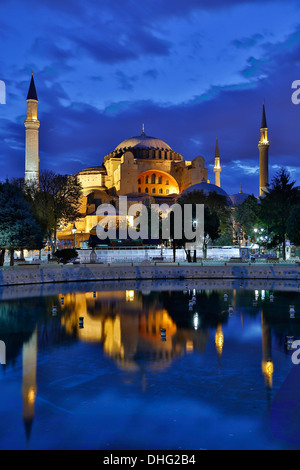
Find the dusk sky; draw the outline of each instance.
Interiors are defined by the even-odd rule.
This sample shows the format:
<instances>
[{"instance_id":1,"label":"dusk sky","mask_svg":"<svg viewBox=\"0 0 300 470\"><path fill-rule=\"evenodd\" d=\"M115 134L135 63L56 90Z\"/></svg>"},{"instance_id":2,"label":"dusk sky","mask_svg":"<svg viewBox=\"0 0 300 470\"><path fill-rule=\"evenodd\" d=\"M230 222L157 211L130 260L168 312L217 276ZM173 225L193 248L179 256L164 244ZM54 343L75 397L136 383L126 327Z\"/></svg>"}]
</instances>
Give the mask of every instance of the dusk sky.
<instances>
[{"instance_id":1,"label":"dusk sky","mask_svg":"<svg viewBox=\"0 0 300 470\"><path fill-rule=\"evenodd\" d=\"M0 0L0 79L6 84L6 104L0 104L0 179L24 176L26 96L33 71L39 101L40 137L40 168L62 173L75 173L84 168L101 165L104 157L124 139L141 134L144 122L146 134L162 139L187 160L200 155L204 157L209 179L214 182L213 166L216 136L218 137L222 168L221 185L229 194L237 193L242 182L244 192L258 195L259 159L258 145L263 99L265 103L270 144L269 155L270 179L283 166L289 171L293 180L300 186L300 106L291 102L293 80L300 80L300 1L190 0L41 0Z\"/></svg>"}]
</instances>

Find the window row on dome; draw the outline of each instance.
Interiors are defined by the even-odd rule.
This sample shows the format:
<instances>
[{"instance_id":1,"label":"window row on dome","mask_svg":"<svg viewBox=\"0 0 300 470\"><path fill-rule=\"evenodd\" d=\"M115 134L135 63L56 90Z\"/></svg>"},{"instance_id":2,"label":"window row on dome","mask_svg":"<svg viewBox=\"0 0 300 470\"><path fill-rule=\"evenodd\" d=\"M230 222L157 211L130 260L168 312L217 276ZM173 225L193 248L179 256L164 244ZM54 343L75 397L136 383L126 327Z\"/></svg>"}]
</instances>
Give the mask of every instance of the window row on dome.
<instances>
[{"instance_id":1,"label":"window row on dome","mask_svg":"<svg viewBox=\"0 0 300 470\"><path fill-rule=\"evenodd\" d=\"M157 159L172 160L176 159L176 152L167 150L149 149L141 149L135 148L137 149L130 149L128 150L133 150L135 154L137 157Z\"/></svg>"}]
</instances>

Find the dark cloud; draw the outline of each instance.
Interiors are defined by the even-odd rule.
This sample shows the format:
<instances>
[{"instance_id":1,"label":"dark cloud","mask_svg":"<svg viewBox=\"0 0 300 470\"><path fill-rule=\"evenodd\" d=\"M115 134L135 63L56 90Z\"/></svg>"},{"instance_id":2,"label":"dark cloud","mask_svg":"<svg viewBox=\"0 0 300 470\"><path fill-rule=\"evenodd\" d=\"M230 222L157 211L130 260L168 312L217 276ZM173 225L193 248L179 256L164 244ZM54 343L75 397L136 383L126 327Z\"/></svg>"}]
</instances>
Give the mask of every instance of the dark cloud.
<instances>
[{"instance_id":1,"label":"dark cloud","mask_svg":"<svg viewBox=\"0 0 300 470\"><path fill-rule=\"evenodd\" d=\"M34 41L30 51L31 55L45 58L46 60L60 62L60 61L64 62L69 60L74 57L74 53L71 48L65 49L60 47L53 42L46 38L37 37Z\"/></svg>"},{"instance_id":2,"label":"dark cloud","mask_svg":"<svg viewBox=\"0 0 300 470\"><path fill-rule=\"evenodd\" d=\"M149 24L159 18L185 15L193 11L227 9L231 7L249 5L256 5L264 3L269 4L277 3L276 0L225 0L217 0L213 1L209 0L190 0L185 2L181 0L142 0L125 0L112 2L111 0L101 0L101 2L95 2L95 0L85 0L85 2L77 0L44 0L37 6L40 8L46 8L53 12L57 11L70 16L84 18L89 17L90 13L97 11L101 13L111 12L119 17L119 23L126 20L131 17L134 18L139 18L139 22L144 21L145 24ZM36 9L37 5L36 0L27 0L28 6L33 5Z\"/></svg>"},{"instance_id":3,"label":"dark cloud","mask_svg":"<svg viewBox=\"0 0 300 470\"><path fill-rule=\"evenodd\" d=\"M143 30L137 26L131 32L127 24L125 29L119 27L119 33L116 37L115 29L106 28L105 36L101 39L101 34L99 39L98 28L90 31L84 36L71 33L64 33L73 43L76 54L88 54L98 61L108 64L114 64L137 59L146 55L154 55L161 56L168 55L171 50L171 46L169 42L154 36L151 31L147 31ZM124 33L123 38L121 33L123 29Z\"/></svg>"},{"instance_id":4,"label":"dark cloud","mask_svg":"<svg viewBox=\"0 0 300 470\"><path fill-rule=\"evenodd\" d=\"M146 71L145 70L144 75L145 77L149 77L153 79L157 79L158 75L159 75L159 71L156 69L150 69Z\"/></svg>"},{"instance_id":5,"label":"dark cloud","mask_svg":"<svg viewBox=\"0 0 300 470\"><path fill-rule=\"evenodd\" d=\"M137 80L138 79L137 75L129 76L128 76L123 72L120 70L118 70L115 74L119 82L122 89L127 90L131 90L134 88L134 84Z\"/></svg>"},{"instance_id":6,"label":"dark cloud","mask_svg":"<svg viewBox=\"0 0 300 470\"><path fill-rule=\"evenodd\" d=\"M232 41L232 45L233 45L238 48L247 49L256 45L257 45L258 42L262 42L264 40L264 36L261 34L256 34L252 36L247 38L243 38Z\"/></svg>"}]
</instances>

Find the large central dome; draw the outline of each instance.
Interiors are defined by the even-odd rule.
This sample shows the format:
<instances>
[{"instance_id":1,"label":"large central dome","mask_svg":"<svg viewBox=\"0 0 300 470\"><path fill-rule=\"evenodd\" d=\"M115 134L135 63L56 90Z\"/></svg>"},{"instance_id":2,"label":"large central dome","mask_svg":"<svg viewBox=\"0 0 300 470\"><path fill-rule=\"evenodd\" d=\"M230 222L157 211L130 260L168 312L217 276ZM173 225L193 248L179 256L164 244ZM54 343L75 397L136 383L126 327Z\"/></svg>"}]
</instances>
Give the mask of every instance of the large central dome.
<instances>
[{"instance_id":1,"label":"large central dome","mask_svg":"<svg viewBox=\"0 0 300 470\"><path fill-rule=\"evenodd\" d=\"M182 156L173 150L167 143L160 139L146 135L144 131L144 125L143 127L142 134L138 136L133 137L123 140L114 150L104 157L104 164L112 158L120 158L127 152L131 152L136 160L165 160L182 161Z\"/></svg>"},{"instance_id":2,"label":"large central dome","mask_svg":"<svg viewBox=\"0 0 300 470\"><path fill-rule=\"evenodd\" d=\"M115 149L115 151L124 150L122 149L138 148L157 149L168 150L172 150L172 148L165 142L159 139L154 137L148 136L144 133L143 132L140 136L132 137L125 140L120 143Z\"/></svg>"}]
</instances>

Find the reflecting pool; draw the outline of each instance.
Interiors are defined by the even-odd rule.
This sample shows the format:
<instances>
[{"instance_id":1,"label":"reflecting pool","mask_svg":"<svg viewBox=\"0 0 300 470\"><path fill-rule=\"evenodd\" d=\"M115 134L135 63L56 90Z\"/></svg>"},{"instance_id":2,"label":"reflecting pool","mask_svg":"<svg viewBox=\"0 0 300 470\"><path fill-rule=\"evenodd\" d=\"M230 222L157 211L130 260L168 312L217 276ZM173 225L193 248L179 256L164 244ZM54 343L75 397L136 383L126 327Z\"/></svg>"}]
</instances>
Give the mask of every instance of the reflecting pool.
<instances>
[{"instance_id":1,"label":"reflecting pool","mask_svg":"<svg viewBox=\"0 0 300 470\"><path fill-rule=\"evenodd\" d=\"M260 449L300 449L300 365L292 362L298 350L291 349L291 341L300 340L300 290L298 284L258 282L204 281L186 281L85 283L19 287L11 287L0 290L0 339L5 345L5 364L0 365L0 449L70 449L139 450Z\"/></svg>"}]
</instances>

